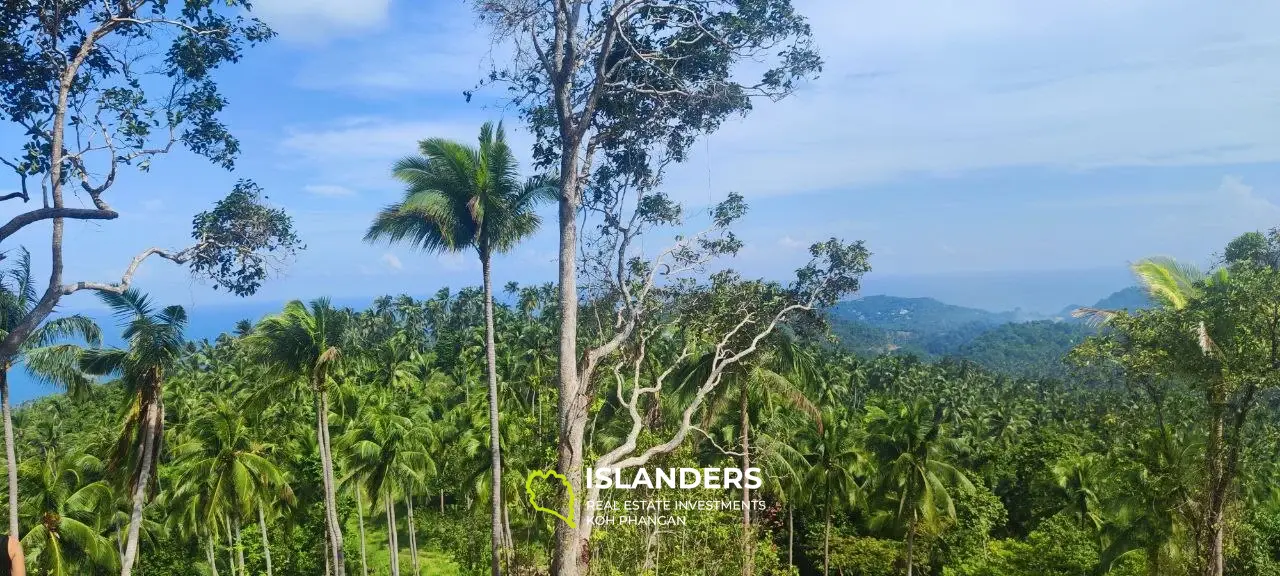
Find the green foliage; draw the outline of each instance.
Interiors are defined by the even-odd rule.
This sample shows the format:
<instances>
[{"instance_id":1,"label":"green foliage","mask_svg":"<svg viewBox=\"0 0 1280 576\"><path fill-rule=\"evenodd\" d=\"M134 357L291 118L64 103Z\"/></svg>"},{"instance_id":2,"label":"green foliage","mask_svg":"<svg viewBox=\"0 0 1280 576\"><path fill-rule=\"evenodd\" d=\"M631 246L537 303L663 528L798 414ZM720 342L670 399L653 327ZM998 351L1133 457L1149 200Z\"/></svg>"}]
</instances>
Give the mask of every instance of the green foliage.
<instances>
[{"instance_id":1,"label":"green foliage","mask_svg":"<svg viewBox=\"0 0 1280 576\"><path fill-rule=\"evenodd\" d=\"M1212 392L1229 396L1224 445L1238 447L1237 475L1228 480L1225 509L1228 574L1275 576L1280 562L1280 523L1275 486L1280 467L1268 338L1277 290L1275 271L1249 258L1192 285L1180 305L1116 314L1103 330L1074 349L1073 360L1100 369L1087 380L1014 378L956 359L931 363L894 355L863 359L828 346L807 322L787 322L739 371L728 373L693 421L700 427L674 452L656 457L652 467L723 467L736 465L744 418L752 439L752 462L764 470L765 482L751 497L765 502L747 532L756 574L834 573L898 576L905 573L908 547L914 573L931 576L1184 576L1194 573L1196 530L1205 502ZM78 401L58 394L19 408L15 418L25 534L33 569L49 569L56 543L66 569L90 575L110 573L127 515L127 470L111 471L90 455L108 454L121 435L119 408L134 404L150 367L163 366L166 423L156 485L144 519L140 573L152 576L203 573L210 562L227 575L244 551L246 573L263 573L269 549L275 575L313 576L324 572L326 518L322 450L331 435L336 498L349 574L363 564L383 576L397 555L404 575L412 571L412 548L425 575L486 574L491 553L489 507L494 489L502 491L513 550L507 574L546 574L557 520L533 510L521 496L528 473L554 466L557 425L554 288L512 286L494 311L504 473L501 487L491 481L481 291L446 291L427 299L381 297L367 311L296 302L250 329L196 344L182 341L178 310L158 310L136 292L114 298L130 347L87 352L85 368L116 367L125 378L85 388ZM687 523L671 525L601 524L592 533L593 574L741 574L744 535L739 510L677 512ZM703 284L663 287L661 313L681 328L653 335L639 370L643 382L667 371L696 383L707 372L708 355L679 353L685 342L704 345L749 314L773 313L795 300L787 286L722 273ZM632 421L612 385L595 389L593 417L586 430L587 463L625 441ZM634 406L645 424L636 445L651 447L673 434L691 390L673 383L657 399ZM738 490L642 490L605 492L607 499L739 501ZM832 246L824 253L857 268L858 246Z\"/></svg>"},{"instance_id":2,"label":"green foliage","mask_svg":"<svg viewBox=\"0 0 1280 576\"><path fill-rule=\"evenodd\" d=\"M189 258L192 274L212 280L214 289L223 289L238 296L247 296L256 292L276 264L295 255L297 251L305 248L294 232L292 220L284 210L267 206L261 188L251 181L239 180L227 197L218 201L212 210L199 213L194 217L192 236L196 243Z\"/></svg>"},{"instance_id":3,"label":"green foliage","mask_svg":"<svg viewBox=\"0 0 1280 576\"><path fill-rule=\"evenodd\" d=\"M901 542L858 536L837 535L832 538L831 547L831 567L841 573L857 576L894 576L899 573L898 568L903 554Z\"/></svg>"}]
</instances>

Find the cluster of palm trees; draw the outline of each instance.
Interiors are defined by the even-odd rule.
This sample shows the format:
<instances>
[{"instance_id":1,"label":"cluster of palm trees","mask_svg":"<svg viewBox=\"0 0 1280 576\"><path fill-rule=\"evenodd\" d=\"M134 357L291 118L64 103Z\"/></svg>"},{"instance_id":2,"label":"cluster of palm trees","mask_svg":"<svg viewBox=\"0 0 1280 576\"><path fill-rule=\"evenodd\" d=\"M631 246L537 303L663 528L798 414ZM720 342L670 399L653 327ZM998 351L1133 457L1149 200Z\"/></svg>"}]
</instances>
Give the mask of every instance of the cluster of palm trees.
<instances>
[{"instance_id":1,"label":"cluster of palm trees","mask_svg":"<svg viewBox=\"0 0 1280 576\"><path fill-rule=\"evenodd\" d=\"M501 126L484 125L477 147L432 138L393 169L407 189L402 200L381 210L365 240L404 243L426 251L475 252L483 271L481 287L421 299L383 297L359 312L323 299L289 302L279 312L206 343L185 340L186 312L179 306L159 307L139 290L99 295L117 319L122 346L103 346L100 327L81 315L52 320L31 338L18 361L26 371L71 393L10 414L5 368L0 374L8 469L10 531L21 535L35 574L130 574L140 562L157 574L171 555L212 574L359 574L422 575L440 549L469 571L535 573L547 564L553 520L530 509L522 498L524 476L554 461L557 415L555 287L505 285L506 303L495 303L491 260L537 230L536 208L556 190L550 178L520 179ZM799 326L770 335L756 356L726 374L703 410L691 447L702 464L721 463L729 446L737 465L767 470L765 487L733 494L744 502L764 498L787 512L783 528L743 505L738 549L695 552L741 559L714 567L752 575L762 550L785 546L784 565L819 565L824 574L857 569L841 549L862 538L894 543L895 571L911 576L983 552L946 546L975 514L962 505L978 493L1004 507L1007 521L983 529L977 541L1026 537L1048 518L1062 518L1094 544L1099 571L1139 558L1150 574L1175 574L1190 562L1200 443L1194 402L1167 389L1115 389L1091 381L1087 388L993 375L961 361L931 365L896 355L864 361L825 345ZM708 356L655 348L643 371L657 375L678 362L674 384L644 407L645 422L655 432L668 428L708 369ZM590 450L607 450L625 437L631 421L608 385L600 387L587 435ZM8 328L35 302L29 260L22 252L0 280L0 329ZM1138 267L1149 289L1167 307L1189 300L1184 291L1205 284L1164 260ZM474 555L474 538L454 541L434 528L458 517L484 518L490 535ZM1254 506L1280 501L1252 479L1238 486ZM647 543L610 543L612 558L649 554ZM1280 466L1250 456L1257 478L1272 478Z\"/></svg>"}]
</instances>

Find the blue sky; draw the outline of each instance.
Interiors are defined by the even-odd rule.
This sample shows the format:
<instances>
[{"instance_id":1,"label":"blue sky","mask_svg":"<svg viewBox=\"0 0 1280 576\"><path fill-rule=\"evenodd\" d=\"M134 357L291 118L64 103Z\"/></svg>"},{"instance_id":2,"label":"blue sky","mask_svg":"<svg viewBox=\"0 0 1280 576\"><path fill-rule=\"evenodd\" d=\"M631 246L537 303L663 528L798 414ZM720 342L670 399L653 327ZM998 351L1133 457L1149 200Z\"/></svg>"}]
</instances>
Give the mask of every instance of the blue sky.
<instances>
[{"instance_id":1,"label":"blue sky","mask_svg":"<svg viewBox=\"0 0 1280 576\"><path fill-rule=\"evenodd\" d=\"M767 103L698 144L690 162L670 172L668 191L694 208L736 190L748 198L753 210L739 229L748 246L732 266L752 275L781 278L803 262L806 243L829 236L864 239L875 254L867 291L928 291L974 275L1040 274L1065 280L1092 278L1058 300L1091 301L1123 285L1123 265L1153 253L1202 261L1239 232L1280 225L1280 83L1273 69L1280 53L1279 6L1272 2L1100 1L1067 2L975 0L959 8L928 1L795 0L801 12L809 16L826 61L825 73L788 101ZM116 279L132 255L149 246L182 246L192 214L207 207L240 177L253 178L293 214L309 250L253 299L263 302L323 295L355 299L383 293L429 294L438 286L477 283L480 269L467 257L422 255L401 247L369 246L359 241L374 211L400 195L387 167L428 135L472 140L482 121L515 116L495 105L496 91L466 103L462 96L502 54L490 48L489 34L474 23L466 2L387 0L256 0L257 12L282 34L220 75L231 104L226 116L244 148L234 175L182 153L159 159L150 174L123 177L108 197L123 216L112 223L73 223L68 234L68 280ZM221 305L233 299L191 281L178 269L159 259L146 264L136 282L163 300L197 306ZM554 239L550 228L494 265L498 280L545 281L554 277ZM39 250L48 224L29 228L16 239ZM978 287L953 299L999 307ZM93 297L78 293L63 308L92 307ZM511 139L527 151L529 138L517 132Z\"/></svg>"}]
</instances>

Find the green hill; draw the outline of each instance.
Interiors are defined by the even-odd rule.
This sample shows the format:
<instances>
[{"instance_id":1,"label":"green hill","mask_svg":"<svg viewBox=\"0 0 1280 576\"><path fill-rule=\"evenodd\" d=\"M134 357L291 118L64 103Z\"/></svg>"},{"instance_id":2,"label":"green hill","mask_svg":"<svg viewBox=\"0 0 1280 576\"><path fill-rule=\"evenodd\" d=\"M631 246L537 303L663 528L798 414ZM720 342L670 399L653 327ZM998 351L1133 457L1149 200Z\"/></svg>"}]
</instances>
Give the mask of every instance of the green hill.
<instances>
[{"instance_id":1,"label":"green hill","mask_svg":"<svg viewBox=\"0 0 1280 576\"><path fill-rule=\"evenodd\" d=\"M913 354L927 360L955 357L971 360L985 367L1010 374L1060 376L1064 369L1061 360L1073 347L1095 332L1094 328L1070 317L1070 312L1080 306L1069 306L1053 318L1035 317L1018 311L996 312L947 304L931 298L907 298L879 295L839 303L827 312L833 330L844 348L867 355L894 354ZM1138 287L1129 287L1114 293L1093 304L1097 308L1134 310L1150 306L1151 302Z\"/></svg>"}]
</instances>

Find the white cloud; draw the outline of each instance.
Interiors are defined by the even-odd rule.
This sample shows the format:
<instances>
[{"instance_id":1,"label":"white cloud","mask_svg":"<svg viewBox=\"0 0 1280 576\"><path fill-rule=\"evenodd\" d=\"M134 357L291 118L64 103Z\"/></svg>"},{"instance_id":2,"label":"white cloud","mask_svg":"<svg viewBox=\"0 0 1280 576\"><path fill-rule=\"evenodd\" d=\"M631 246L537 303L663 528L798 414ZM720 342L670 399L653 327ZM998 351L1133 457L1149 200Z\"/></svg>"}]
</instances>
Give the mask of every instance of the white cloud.
<instances>
[{"instance_id":1,"label":"white cloud","mask_svg":"<svg viewBox=\"0 0 1280 576\"><path fill-rule=\"evenodd\" d=\"M1179 1L1177 9L1155 2L1096 2L1048 4L1007 0L981 0L950 9L922 0L889 3L810 0L797 8L809 16L826 61L823 76L781 103L761 102L746 119L727 122L722 130L695 147L690 163L673 169L669 182L687 201L705 201L709 170L714 191L735 190L754 197L840 189L916 175L952 175L993 168L1045 166L1069 170L1113 166L1219 164L1280 161L1280 134L1270 128L1280 119L1272 94L1280 90L1280 78L1270 72L1280 55L1280 33L1263 25L1280 17L1280 4L1236 3L1228 10L1214 3Z\"/></svg>"},{"instance_id":2,"label":"white cloud","mask_svg":"<svg viewBox=\"0 0 1280 576\"><path fill-rule=\"evenodd\" d=\"M804 242L797 240L788 235L785 235L778 240L778 244L784 248L795 249L803 248L807 245Z\"/></svg>"},{"instance_id":3,"label":"white cloud","mask_svg":"<svg viewBox=\"0 0 1280 576\"><path fill-rule=\"evenodd\" d=\"M466 255L459 253L441 253L436 256L437 263L445 270L453 273L478 269L480 267L473 260Z\"/></svg>"},{"instance_id":4,"label":"white cloud","mask_svg":"<svg viewBox=\"0 0 1280 576\"><path fill-rule=\"evenodd\" d=\"M292 129L280 144L280 151L286 163L300 167L329 181L326 187L347 189L376 187L399 190L399 186L392 181L390 174L392 164L399 158L416 153L419 140L430 137L443 137L470 144L477 138L480 126L487 118L478 114L473 117L452 116L448 119L393 120L367 117L340 119L327 125ZM526 158L521 165L527 168L532 139L515 126L507 127L507 140L519 156Z\"/></svg>"},{"instance_id":5,"label":"white cloud","mask_svg":"<svg viewBox=\"0 0 1280 576\"><path fill-rule=\"evenodd\" d=\"M1280 77L1271 72L1280 54L1280 31L1267 24L1280 17L1280 4L1260 2L1221 4L1192 0L1089 0L1054 4L1016 0L978 0L951 7L927 0L797 0L797 10L808 16L825 61L824 74L781 103L759 102L748 118L728 120L720 131L695 145L688 163L670 169L667 188L678 199L697 204L732 190L754 197L843 189L919 175L958 175L980 170L1032 166L1076 170L1110 166L1201 165L1280 161L1280 109L1269 95L1280 92ZM463 5L397 13L394 33L356 43L302 68L297 80L305 86L375 97L458 91L471 87L494 59L504 57ZM284 147L323 169L348 174L352 186L369 177L385 180L388 161L412 150L417 139L433 134L472 140L476 125L493 113L473 105L450 117L362 118L290 134ZM518 151L528 151L528 138L512 142Z\"/></svg>"},{"instance_id":6,"label":"white cloud","mask_svg":"<svg viewBox=\"0 0 1280 576\"><path fill-rule=\"evenodd\" d=\"M400 259L395 255L389 252L383 254L380 259L385 265L394 270L403 270L403 265Z\"/></svg>"},{"instance_id":7,"label":"white cloud","mask_svg":"<svg viewBox=\"0 0 1280 576\"><path fill-rule=\"evenodd\" d=\"M303 190L307 193L319 196L332 197L341 197L354 195L354 191L344 186L325 184L304 185Z\"/></svg>"},{"instance_id":8,"label":"white cloud","mask_svg":"<svg viewBox=\"0 0 1280 576\"><path fill-rule=\"evenodd\" d=\"M333 37L368 31L379 27L387 21L392 0L255 0L253 8L254 15L260 17L287 40L310 43L322 42Z\"/></svg>"}]
</instances>

